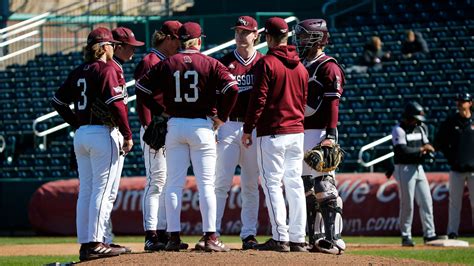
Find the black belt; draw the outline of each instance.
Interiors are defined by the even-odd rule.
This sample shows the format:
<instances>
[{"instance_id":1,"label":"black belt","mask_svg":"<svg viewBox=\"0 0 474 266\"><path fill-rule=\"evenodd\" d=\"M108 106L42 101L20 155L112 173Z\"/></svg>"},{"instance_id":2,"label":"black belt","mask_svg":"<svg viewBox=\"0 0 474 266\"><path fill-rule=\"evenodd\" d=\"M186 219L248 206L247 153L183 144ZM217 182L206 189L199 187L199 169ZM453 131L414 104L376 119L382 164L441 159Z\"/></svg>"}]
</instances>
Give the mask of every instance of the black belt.
<instances>
[{"instance_id":1,"label":"black belt","mask_svg":"<svg viewBox=\"0 0 474 266\"><path fill-rule=\"evenodd\" d=\"M229 121L240 122L245 122L245 117L229 117Z\"/></svg>"}]
</instances>

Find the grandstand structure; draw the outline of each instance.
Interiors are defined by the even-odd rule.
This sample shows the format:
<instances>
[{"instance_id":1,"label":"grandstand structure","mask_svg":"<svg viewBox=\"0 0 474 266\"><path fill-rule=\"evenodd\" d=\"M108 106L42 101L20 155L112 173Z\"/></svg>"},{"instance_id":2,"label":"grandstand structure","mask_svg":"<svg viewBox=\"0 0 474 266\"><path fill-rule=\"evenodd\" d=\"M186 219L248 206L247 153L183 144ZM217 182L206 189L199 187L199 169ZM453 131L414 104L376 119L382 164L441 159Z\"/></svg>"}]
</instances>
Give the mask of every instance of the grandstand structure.
<instances>
[{"instance_id":1,"label":"grandstand structure","mask_svg":"<svg viewBox=\"0 0 474 266\"><path fill-rule=\"evenodd\" d=\"M403 1L380 1L375 8L375 12L366 13L359 8L343 18L336 17L337 28L331 25L331 44L326 52L336 57L343 66L348 67L357 63L367 39L374 35L381 37L385 50L392 51L392 60L384 63L383 70L364 73L347 73L347 80L340 106L339 143L347 152L345 161L340 172L384 171L384 163L368 169L358 163L358 152L363 145L390 134L392 128L397 122L406 103L415 100L422 104L426 110L431 137L441 121L454 109L453 95L462 91L473 92L474 68L474 19L468 10L472 10L472 3L468 1L451 0L443 1ZM10 64L0 71L0 135L5 140L0 156L0 178L45 179L76 178L78 173L70 168L73 132L68 128L50 134L45 142L33 134L33 121L39 117L54 111L48 101L73 68L82 63L82 54L78 51L65 50L52 53L41 53L21 64ZM405 33L409 28L422 33L430 48L429 54L408 59L401 57L400 47ZM136 144L132 152L126 157L123 176L145 176L141 148ZM129 115L134 143L138 144L140 123L132 101L129 105ZM131 81L135 67L146 52L145 48L136 53L133 60L124 64L125 79ZM387 142L363 154L366 160L391 151L391 143ZM447 171L448 167L441 154L437 154L437 163L425 167L426 171ZM60 117L56 116L36 126L38 131L43 131L63 122ZM116 19L111 24L129 26L135 31L138 26L124 20ZM141 30L137 36L149 44L150 30ZM139 17L157 24L168 17L153 18ZM184 21L201 19L198 17L175 17ZM219 58L227 50L223 50L211 55ZM206 32L207 35L222 35L222 32ZM129 88L129 95L135 95L133 86ZM229 22L237 16L228 15ZM232 33L226 33L231 40ZM208 48L214 46L207 43Z\"/></svg>"}]
</instances>

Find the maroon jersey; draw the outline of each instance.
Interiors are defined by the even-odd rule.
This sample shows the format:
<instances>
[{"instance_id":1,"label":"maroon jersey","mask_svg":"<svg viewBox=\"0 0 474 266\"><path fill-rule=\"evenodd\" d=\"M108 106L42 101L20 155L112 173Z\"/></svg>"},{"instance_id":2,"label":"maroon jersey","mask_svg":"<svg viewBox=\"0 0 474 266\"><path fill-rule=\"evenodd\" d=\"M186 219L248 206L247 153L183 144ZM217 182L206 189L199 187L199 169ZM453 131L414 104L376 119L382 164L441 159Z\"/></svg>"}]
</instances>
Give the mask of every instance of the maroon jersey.
<instances>
[{"instance_id":1,"label":"maroon jersey","mask_svg":"<svg viewBox=\"0 0 474 266\"><path fill-rule=\"evenodd\" d=\"M150 53L149 53L140 61L135 70L134 75L134 79L137 81L142 77L155 65L166 58L166 56L158 50L153 48ZM140 122L142 126L146 126L150 124L152 116L151 112L147 106L143 102L142 95L137 94L137 106L136 106ZM158 103L162 104L162 100Z\"/></svg>"},{"instance_id":2,"label":"maroon jersey","mask_svg":"<svg viewBox=\"0 0 474 266\"><path fill-rule=\"evenodd\" d=\"M221 120L226 121L228 116L234 105L237 97L238 87L234 77L229 72L225 66L215 59L202 54L198 50L190 49L181 52L157 64L146 74L139 80L136 86L138 90L150 95L156 95L163 92L163 102L166 109L166 113L173 117L196 118L203 118L218 115ZM216 106L216 91L224 95L224 108L217 113Z\"/></svg>"},{"instance_id":3,"label":"maroon jersey","mask_svg":"<svg viewBox=\"0 0 474 266\"><path fill-rule=\"evenodd\" d=\"M339 100L342 94L345 81L344 72L335 59L322 53L313 60L309 62L303 62L308 71L310 77L308 84L308 100L305 116L305 129L328 129L328 131L335 132L338 120L338 114Z\"/></svg>"},{"instance_id":4,"label":"maroon jersey","mask_svg":"<svg viewBox=\"0 0 474 266\"><path fill-rule=\"evenodd\" d=\"M307 92L308 73L304 67L300 62L294 46L289 45L287 46L279 46L269 49L268 54L256 63L255 70L255 81L246 115L244 126L244 133L250 134L255 126L257 129L257 136L261 136L277 134L285 134L300 133L304 132L303 123Z\"/></svg>"},{"instance_id":5,"label":"maroon jersey","mask_svg":"<svg viewBox=\"0 0 474 266\"><path fill-rule=\"evenodd\" d=\"M127 104L128 100L128 94L126 86L126 81L124 75L123 66L122 68L123 63L120 59L114 56L112 60L107 61L107 64L112 66L115 70L117 74L118 82L119 84L122 88L124 99L124 103Z\"/></svg>"},{"instance_id":6,"label":"maroon jersey","mask_svg":"<svg viewBox=\"0 0 474 266\"><path fill-rule=\"evenodd\" d=\"M132 135L129 126L126 106L123 101L123 93L122 88L119 84L115 69L101 60L90 63L86 63L81 65L70 73L67 79L60 87L52 99L53 106L64 119L68 123L77 128L83 125L102 125L102 121L91 113L91 106L98 98L107 104L112 112L119 127L120 131L126 140L131 139ZM75 110L74 114L69 107L69 103L74 103Z\"/></svg>"},{"instance_id":7,"label":"maroon jersey","mask_svg":"<svg viewBox=\"0 0 474 266\"><path fill-rule=\"evenodd\" d=\"M235 49L233 52L229 53L220 59L220 62L224 65L229 69L230 73L234 75L238 84L239 89L237 102L235 106L230 115L230 119L238 118L243 119L246 113L250 97L251 89L253 88L254 78L255 78L253 73L252 68L263 55L260 52L256 51L247 59L242 58L242 56Z\"/></svg>"}]
</instances>

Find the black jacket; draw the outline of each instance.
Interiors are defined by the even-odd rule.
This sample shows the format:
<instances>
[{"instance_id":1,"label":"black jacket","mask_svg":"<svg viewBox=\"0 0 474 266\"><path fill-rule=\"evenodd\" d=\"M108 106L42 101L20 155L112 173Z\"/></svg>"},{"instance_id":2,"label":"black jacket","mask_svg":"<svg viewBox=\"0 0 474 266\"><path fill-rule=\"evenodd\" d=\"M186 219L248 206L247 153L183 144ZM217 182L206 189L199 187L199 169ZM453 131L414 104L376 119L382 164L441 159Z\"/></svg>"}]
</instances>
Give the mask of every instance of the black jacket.
<instances>
[{"instance_id":1,"label":"black jacket","mask_svg":"<svg viewBox=\"0 0 474 266\"><path fill-rule=\"evenodd\" d=\"M435 148L443 153L453 171L464 172L474 171L474 119L472 115L469 119L461 117L458 112L456 114L449 116L441 125L435 137Z\"/></svg>"}]
</instances>

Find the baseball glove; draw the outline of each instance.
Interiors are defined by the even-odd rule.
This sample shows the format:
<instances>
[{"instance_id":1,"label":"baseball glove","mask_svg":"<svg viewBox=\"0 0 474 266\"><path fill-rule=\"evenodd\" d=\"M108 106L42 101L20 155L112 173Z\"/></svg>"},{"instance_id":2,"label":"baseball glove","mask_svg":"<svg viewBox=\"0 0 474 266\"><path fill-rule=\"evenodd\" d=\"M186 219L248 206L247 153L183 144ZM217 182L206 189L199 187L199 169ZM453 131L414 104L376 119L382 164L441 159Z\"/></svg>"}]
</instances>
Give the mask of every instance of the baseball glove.
<instances>
[{"instance_id":1,"label":"baseball glove","mask_svg":"<svg viewBox=\"0 0 474 266\"><path fill-rule=\"evenodd\" d=\"M91 113L98 118L99 118L102 123L107 126L112 127L116 127L117 125L111 112L107 104L106 104L101 100L97 99L92 105L91 109Z\"/></svg>"},{"instance_id":2,"label":"baseball glove","mask_svg":"<svg viewBox=\"0 0 474 266\"><path fill-rule=\"evenodd\" d=\"M167 121L168 119L163 116L154 116L150 124L145 131L143 137L143 141L149 145L152 149L157 150L161 149L165 144L165 139L167 132Z\"/></svg>"},{"instance_id":3,"label":"baseball glove","mask_svg":"<svg viewBox=\"0 0 474 266\"><path fill-rule=\"evenodd\" d=\"M344 154L345 153L338 144L334 144L330 146L322 146L318 144L310 150L306 152L304 156L304 160L310 167L319 172L329 172L335 170L343 160Z\"/></svg>"}]
</instances>

